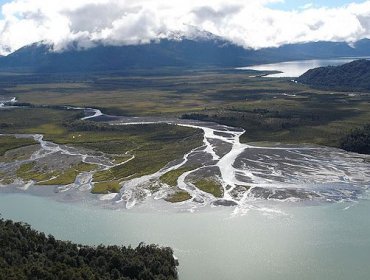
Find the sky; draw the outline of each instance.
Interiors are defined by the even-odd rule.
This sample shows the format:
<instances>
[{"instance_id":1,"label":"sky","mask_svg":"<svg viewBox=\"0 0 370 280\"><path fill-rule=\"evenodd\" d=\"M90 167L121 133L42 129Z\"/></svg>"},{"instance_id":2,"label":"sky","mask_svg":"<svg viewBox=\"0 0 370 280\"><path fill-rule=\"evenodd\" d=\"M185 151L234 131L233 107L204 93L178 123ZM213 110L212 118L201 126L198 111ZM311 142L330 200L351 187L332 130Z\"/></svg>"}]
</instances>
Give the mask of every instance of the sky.
<instances>
[{"instance_id":1,"label":"sky","mask_svg":"<svg viewBox=\"0 0 370 280\"><path fill-rule=\"evenodd\" d=\"M114 45L128 45L143 44L164 39L199 38L211 33L243 47L257 49L267 47L275 47L285 44L318 41L338 41L351 43L364 38L370 38L370 0L335 0L201 0L40 0L0 0L1 9L0 16L0 54L5 55L32 43L43 42L51 45L54 51L63 51L72 44L82 49L92 47L97 44Z\"/></svg>"},{"instance_id":2,"label":"sky","mask_svg":"<svg viewBox=\"0 0 370 280\"><path fill-rule=\"evenodd\" d=\"M297 10L302 9L309 6L316 7L328 7L330 8L342 6L351 3L361 3L365 1L361 0L354 1L342 0L314 0L310 1L304 0L284 0L286 1L281 1L273 3L269 5L272 8L280 9L285 10L292 10L296 9Z\"/></svg>"}]
</instances>

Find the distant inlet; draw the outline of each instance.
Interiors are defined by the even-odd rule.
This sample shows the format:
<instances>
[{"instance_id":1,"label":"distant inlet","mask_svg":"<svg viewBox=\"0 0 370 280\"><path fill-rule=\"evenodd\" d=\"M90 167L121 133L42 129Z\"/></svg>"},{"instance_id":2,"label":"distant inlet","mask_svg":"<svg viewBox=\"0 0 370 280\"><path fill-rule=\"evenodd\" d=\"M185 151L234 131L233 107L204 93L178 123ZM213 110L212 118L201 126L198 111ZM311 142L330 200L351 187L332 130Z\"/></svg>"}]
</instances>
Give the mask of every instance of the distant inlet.
<instances>
[{"instance_id":1,"label":"distant inlet","mask_svg":"<svg viewBox=\"0 0 370 280\"><path fill-rule=\"evenodd\" d=\"M272 71L280 73L274 73L265 75L264 77L270 77L279 78L288 77L295 78L300 76L309 70L314 68L330 66L336 66L351 62L358 59L370 59L370 57L342 57L344 58L328 59L305 60L291 61L269 64L265 64L243 67L235 68L238 70L252 70L264 72L270 72Z\"/></svg>"}]
</instances>

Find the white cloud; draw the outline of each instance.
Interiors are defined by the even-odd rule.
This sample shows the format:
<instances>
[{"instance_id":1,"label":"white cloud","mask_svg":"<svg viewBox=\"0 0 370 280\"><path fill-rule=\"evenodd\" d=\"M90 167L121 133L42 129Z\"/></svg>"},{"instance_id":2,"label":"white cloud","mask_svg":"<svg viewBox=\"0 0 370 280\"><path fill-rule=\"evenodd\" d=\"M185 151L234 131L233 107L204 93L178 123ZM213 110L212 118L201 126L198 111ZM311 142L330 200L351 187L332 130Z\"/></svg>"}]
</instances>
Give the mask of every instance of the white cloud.
<instances>
[{"instance_id":1,"label":"white cloud","mask_svg":"<svg viewBox=\"0 0 370 280\"><path fill-rule=\"evenodd\" d=\"M314 7L314 5L311 1L311 3L307 3L299 8L303 9L309 9Z\"/></svg>"},{"instance_id":2,"label":"white cloud","mask_svg":"<svg viewBox=\"0 0 370 280\"><path fill-rule=\"evenodd\" d=\"M336 8L318 8L306 5L305 9L290 11L275 10L267 7L270 2L283 2L279 0L206 0L200 1L192 0L48 0L15 0L3 6L2 11L4 19L0 21L0 53L9 53L23 46L36 42L43 41L53 44L55 50L63 50L71 41L83 48L92 47L95 41L113 45L124 45L145 43L163 38L171 38L176 35L191 36L195 27L215 34L247 48L260 48L292 43L323 40L352 42L365 37L370 37L370 1L366 1L360 4L351 4Z\"/></svg>"}]
</instances>

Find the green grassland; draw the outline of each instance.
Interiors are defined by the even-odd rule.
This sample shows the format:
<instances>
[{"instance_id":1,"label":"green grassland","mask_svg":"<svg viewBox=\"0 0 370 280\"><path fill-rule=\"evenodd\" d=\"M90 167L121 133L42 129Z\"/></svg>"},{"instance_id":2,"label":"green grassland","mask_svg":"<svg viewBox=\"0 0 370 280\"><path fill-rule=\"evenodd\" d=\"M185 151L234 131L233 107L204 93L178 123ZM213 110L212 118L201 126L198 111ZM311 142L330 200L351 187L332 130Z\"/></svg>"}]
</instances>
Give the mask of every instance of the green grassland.
<instances>
[{"instance_id":1,"label":"green grassland","mask_svg":"<svg viewBox=\"0 0 370 280\"><path fill-rule=\"evenodd\" d=\"M177 181L180 176L186 172L193 170L199 167L200 166L186 166L173 170L172 170L164 174L160 177L161 182L173 187L176 187L177 185Z\"/></svg>"},{"instance_id":2,"label":"green grassland","mask_svg":"<svg viewBox=\"0 0 370 280\"><path fill-rule=\"evenodd\" d=\"M88 172L92 171L96 169L96 165L83 163L82 162L78 164L73 166L72 166L68 169L63 171L61 174L59 171L56 177L57 178L53 178L43 182L38 183L41 185L67 185L72 183L75 182L77 175L83 172Z\"/></svg>"},{"instance_id":3,"label":"green grassland","mask_svg":"<svg viewBox=\"0 0 370 280\"><path fill-rule=\"evenodd\" d=\"M63 127L63 123L68 123L79 118L81 116L81 112L74 110L62 110L46 108L18 108L20 109L0 110L0 133L42 133L49 136L56 135L63 135L67 130Z\"/></svg>"},{"instance_id":4,"label":"green grassland","mask_svg":"<svg viewBox=\"0 0 370 280\"><path fill-rule=\"evenodd\" d=\"M118 163L126 161L133 156L135 157L126 163L118 165L108 170L97 172L94 176L95 185L93 193L119 192L117 182L153 173L157 171L173 160L181 158L185 153L201 145L203 137L201 130L165 124L118 126L112 126L100 123L84 121L79 121L81 114L77 111L53 109L49 108L29 108L25 109L0 110L0 119L3 124L0 133L42 133L45 139L56 143L89 149L101 153L105 153ZM40 184L55 185L73 183L79 171L91 171L74 167L62 172L50 172L40 169L36 169L30 163L20 167L17 175L25 180L34 180Z\"/></svg>"},{"instance_id":5,"label":"green grassland","mask_svg":"<svg viewBox=\"0 0 370 280\"><path fill-rule=\"evenodd\" d=\"M25 138L18 138L11 136L4 136L0 135L0 156L3 156L6 152L10 150L15 149L22 147L28 146L36 144L36 143L33 139Z\"/></svg>"},{"instance_id":6,"label":"green grassland","mask_svg":"<svg viewBox=\"0 0 370 280\"><path fill-rule=\"evenodd\" d=\"M40 181L50 180L53 176L54 174L41 171L36 171L35 169L36 165L35 161L23 164L19 167L19 168L16 173L17 177L18 177L25 181L33 180L37 182Z\"/></svg>"},{"instance_id":7,"label":"green grassland","mask_svg":"<svg viewBox=\"0 0 370 280\"><path fill-rule=\"evenodd\" d=\"M121 187L118 181L106 181L108 182L104 182L94 183L94 186L92 190L92 193L97 194L117 193L118 193Z\"/></svg>"},{"instance_id":8,"label":"green grassland","mask_svg":"<svg viewBox=\"0 0 370 280\"><path fill-rule=\"evenodd\" d=\"M178 188L177 185L177 181L180 176L186 172L196 169L199 166L185 166L174 170L172 170L164 174L160 177L160 182L164 183L173 188L174 188L174 193L169 194L165 199L167 202L176 203L183 202L188 200L191 199L191 195L187 192Z\"/></svg>"},{"instance_id":9,"label":"green grassland","mask_svg":"<svg viewBox=\"0 0 370 280\"><path fill-rule=\"evenodd\" d=\"M92 171L97 167L92 164L80 163L70 166L62 170L54 171L49 171L47 166L39 167L35 161L27 163L22 164L17 171L16 176L20 178L25 181L35 181L36 184L41 185L66 185L74 183L77 176L79 174L82 172L87 172Z\"/></svg>"},{"instance_id":10,"label":"green grassland","mask_svg":"<svg viewBox=\"0 0 370 280\"><path fill-rule=\"evenodd\" d=\"M179 189L177 189L175 193L168 195L165 199L165 201L172 203L178 203L186 201L190 199L191 199L191 195L187 192Z\"/></svg>"},{"instance_id":11,"label":"green grassland","mask_svg":"<svg viewBox=\"0 0 370 280\"><path fill-rule=\"evenodd\" d=\"M301 84L292 83L289 79L261 78L252 77L250 72L227 70L178 71L174 69L171 75L153 71L149 74L144 72L130 73L92 74L87 76L66 79L45 77L37 77L30 82L30 78L22 76L20 82L11 84L0 77L0 86L8 96L16 96L20 101L35 104L88 106L101 108L106 113L143 116L160 115L199 118L229 125L243 127L247 132L242 137L242 142L267 141L293 143L312 143L339 147L339 139L355 128L370 122L370 95L366 93L357 94L341 92L317 90Z\"/></svg>"},{"instance_id":12,"label":"green grassland","mask_svg":"<svg viewBox=\"0 0 370 280\"><path fill-rule=\"evenodd\" d=\"M194 184L197 188L205 192L209 193L218 198L222 198L223 196L223 190L222 186L216 179L212 178L204 178L196 181Z\"/></svg>"},{"instance_id":13,"label":"green grassland","mask_svg":"<svg viewBox=\"0 0 370 280\"><path fill-rule=\"evenodd\" d=\"M104 181L112 179L117 180L122 180L126 178L133 178L154 173L164 167L168 163L183 156L187 152L201 145L202 141L202 136L200 133L190 134L183 139L178 138L171 140L160 140L146 139L147 141L141 145L136 147L132 152L136 157L123 165L119 165L104 171L97 172L94 176L94 181Z\"/></svg>"}]
</instances>

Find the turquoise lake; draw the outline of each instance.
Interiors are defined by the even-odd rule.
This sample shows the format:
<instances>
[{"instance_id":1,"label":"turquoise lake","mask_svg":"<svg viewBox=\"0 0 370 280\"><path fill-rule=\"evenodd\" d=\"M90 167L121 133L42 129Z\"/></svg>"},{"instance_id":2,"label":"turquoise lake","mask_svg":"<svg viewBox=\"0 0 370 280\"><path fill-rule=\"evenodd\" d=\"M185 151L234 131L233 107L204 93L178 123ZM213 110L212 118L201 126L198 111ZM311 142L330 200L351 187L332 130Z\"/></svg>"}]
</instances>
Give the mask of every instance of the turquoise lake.
<instances>
[{"instance_id":1,"label":"turquoise lake","mask_svg":"<svg viewBox=\"0 0 370 280\"><path fill-rule=\"evenodd\" d=\"M61 203L50 198L21 194L0 193L0 212L4 218L27 222L36 229L53 235L60 239L91 245L104 244L130 245L135 246L141 241L172 247L180 261L179 272L181 280L264 279L288 280L293 279L356 279L369 279L370 271L370 201L366 199L351 203L331 203L313 206L307 206L297 203L289 205L283 202L270 204L266 201L266 208L262 208L258 211L252 210L243 215L233 215L233 209L224 207L203 209L194 213L169 211L146 211L142 209L124 210L113 210L96 207L83 202L73 203Z\"/></svg>"}]
</instances>

